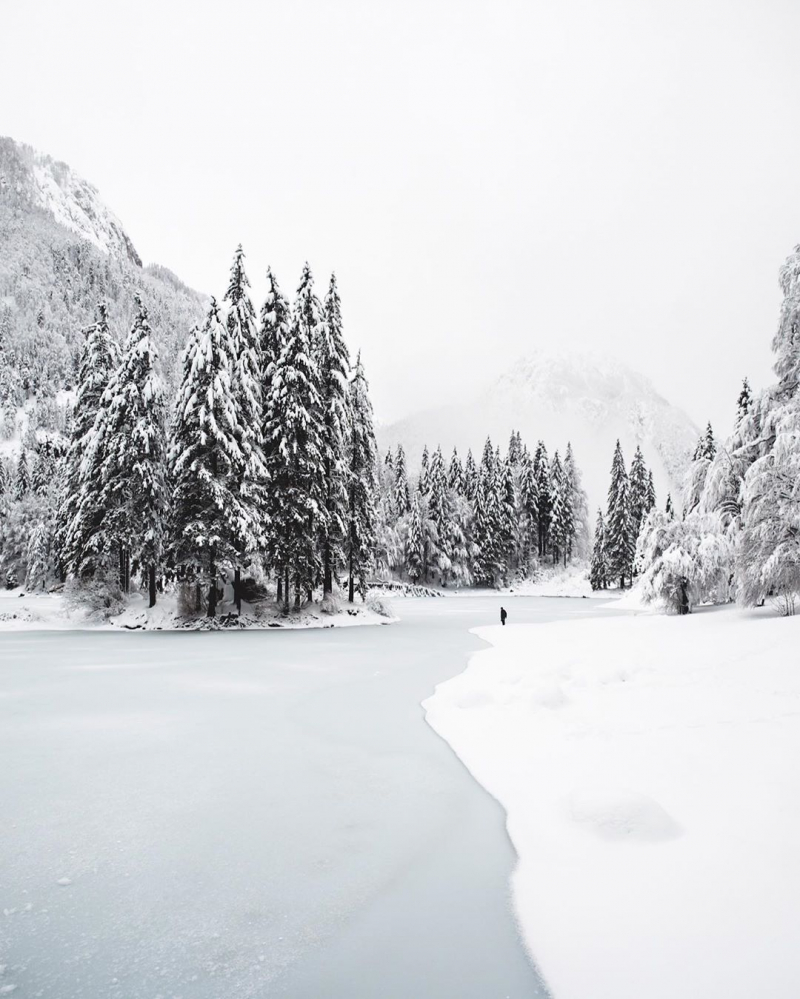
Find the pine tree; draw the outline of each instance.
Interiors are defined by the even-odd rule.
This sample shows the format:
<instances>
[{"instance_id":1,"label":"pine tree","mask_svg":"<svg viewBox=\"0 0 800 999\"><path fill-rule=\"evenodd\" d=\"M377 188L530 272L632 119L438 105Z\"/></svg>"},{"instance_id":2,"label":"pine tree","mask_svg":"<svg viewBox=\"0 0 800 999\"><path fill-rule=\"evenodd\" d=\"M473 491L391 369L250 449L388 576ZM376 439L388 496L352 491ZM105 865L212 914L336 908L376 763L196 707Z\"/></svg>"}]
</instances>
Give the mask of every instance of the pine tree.
<instances>
[{"instance_id":1,"label":"pine tree","mask_svg":"<svg viewBox=\"0 0 800 999\"><path fill-rule=\"evenodd\" d=\"M451 491L460 495L464 493L464 473L458 453L457 448L454 447L449 467L448 478L448 485Z\"/></svg>"},{"instance_id":2,"label":"pine tree","mask_svg":"<svg viewBox=\"0 0 800 999\"><path fill-rule=\"evenodd\" d=\"M565 565L573 556L576 543L579 533L587 534L586 520L588 516L588 510L585 495L582 490L580 476L575 460L571 442L567 442L563 470L564 480L563 503L563 514L565 545Z\"/></svg>"},{"instance_id":3,"label":"pine tree","mask_svg":"<svg viewBox=\"0 0 800 999\"><path fill-rule=\"evenodd\" d=\"M703 457L707 458L709 461L713 460L716 454L717 447L710 421L709 420L703 439Z\"/></svg>"},{"instance_id":4,"label":"pine tree","mask_svg":"<svg viewBox=\"0 0 800 999\"><path fill-rule=\"evenodd\" d=\"M740 426L742 422L750 412L752 407L753 401L752 392L747 378L745 376L737 402L736 426Z\"/></svg>"},{"instance_id":5,"label":"pine tree","mask_svg":"<svg viewBox=\"0 0 800 999\"><path fill-rule=\"evenodd\" d=\"M250 284L244 269L244 255L241 243L236 250L224 299L228 306L225 321L228 337L228 348L232 361L232 402L237 411L235 418L239 447L239 453L233 473L246 519L240 524L236 545L237 558L235 563L233 588L237 610L241 614L241 565L249 562L266 544L267 499L266 495L268 475L263 450L263 366L262 345L265 330L258 331L255 310L248 293Z\"/></svg>"},{"instance_id":6,"label":"pine tree","mask_svg":"<svg viewBox=\"0 0 800 999\"><path fill-rule=\"evenodd\" d=\"M630 580L632 575L635 544L632 534L630 506L629 483L621 447L618 439L615 449L611 472L611 481L608 498L608 513L605 526L606 550L609 577L620 579L620 588L624 588L626 579Z\"/></svg>"},{"instance_id":7,"label":"pine tree","mask_svg":"<svg viewBox=\"0 0 800 999\"><path fill-rule=\"evenodd\" d=\"M608 568L606 556L606 545L604 520L602 510L598 509L598 513L591 559L590 576L590 583L593 590L606 589L609 581Z\"/></svg>"},{"instance_id":8,"label":"pine tree","mask_svg":"<svg viewBox=\"0 0 800 999\"><path fill-rule=\"evenodd\" d=\"M430 489L429 478L429 470L430 458L427 445L424 444L421 459L421 464L418 485L419 491L426 496Z\"/></svg>"},{"instance_id":9,"label":"pine tree","mask_svg":"<svg viewBox=\"0 0 800 999\"><path fill-rule=\"evenodd\" d=\"M648 479L645 509L645 517L656 505L656 493L654 483L652 469L648 471Z\"/></svg>"},{"instance_id":10,"label":"pine tree","mask_svg":"<svg viewBox=\"0 0 800 999\"><path fill-rule=\"evenodd\" d=\"M326 526L325 496L323 470L323 435L320 414L319 375L309 341L309 327L302 315L302 300L298 300L294 316L291 334L278 360L268 372L270 387L266 433L271 464L269 468L272 530L270 557L272 565L283 574L284 612L289 610L289 581L294 582L294 608L299 609L302 594L311 592L320 575L321 563L317 539Z\"/></svg>"},{"instance_id":11,"label":"pine tree","mask_svg":"<svg viewBox=\"0 0 800 999\"><path fill-rule=\"evenodd\" d=\"M88 480L84 472L85 460L104 393L116 369L119 359L119 351L109 329L106 304L100 303L97 309L97 322L86 329L80 357L75 404L71 414L70 443L65 462L65 478L63 486L63 500L58 509L56 520L55 543L63 575L91 574L95 567L87 554L91 539L102 523L103 512L99 505L101 482Z\"/></svg>"},{"instance_id":12,"label":"pine tree","mask_svg":"<svg viewBox=\"0 0 800 999\"><path fill-rule=\"evenodd\" d=\"M4 459L0 456L0 498L10 492L8 467Z\"/></svg>"},{"instance_id":13,"label":"pine tree","mask_svg":"<svg viewBox=\"0 0 800 999\"><path fill-rule=\"evenodd\" d=\"M508 453L508 459L512 466L516 467L520 464L522 457L522 443L521 436L518 431L512 431L509 442Z\"/></svg>"},{"instance_id":14,"label":"pine tree","mask_svg":"<svg viewBox=\"0 0 800 999\"><path fill-rule=\"evenodd\" d=\"M533 466L537 484L538 496L538 527L539 535L538 542L539 556L544 557L548 551L552 498L551 494L549 461L547 452L544 442L539 440L535 454Z\"/></svg>"},{"instance_id":15,"label":"pine tree","mask_svg":"<svg viewBox=\"0 0 800 999\"><path fill-rule=\"evenodd\" d=\"M241 447L242 431L238 424L239 411L234 402L235 359L231 353L228 332L216 301L212 298L203 329L192 331L183 361L183 378L178 397L169 455L173 488L174 559L191 573L198 573L208 584L207 615L213 617L216 613L218 576L220 569L238 564L243 528L250 522L250 513L239 496L238 474L243 462Z\"/></svg>"},{"instance_id":16,"label":"pine tree","mask_svg":"<svg viewBox=\"0 0 800 999\"><path fill-rule=\"evenodd\" d=\"M665 513L669 519L674 519L675 513L673 503L671 498L671 494L668 494L665 506Z\"/></svg>"},{"instance_id":17,"label":"pine tree","mask_svg":"<svg viewBox=\"0 0 800 999\"><path fill-rule=\"evenodd\" d=\"M411 501L407 475L405 455L402 444L398 444L394 465L395 479L394 498L393 496L394 507L398 517L408 513L411 507Z\"/></svg>"},{"instance_id":18,"label":"pine tree","mask_svg":"<svg viewBox=\"0 0 800 999\"><path fill-rule=\"evenodd\" d=\"M29 493L31 486L31 478L26 447L22 446L20 450L17 461L16 469L15 488L15 497L18 501Z\"/></svg>"},{"instance_id":19,"label":"pine tree","mask_svg":"<svg viewBox=\"0 0 800 999\"><path fill-rule=\"evenodd\" d=\"M150 606L155 606L158 569L163 557L168 501L166 454L165 415L161 381L157 371L158 356L146 310L137 296L137 313L123 350L121 361L104 394L102 405L103 416L96 427L103 438L99 448L102 459L100 503L105 513L102 534L106 547L114 546L120 554L121 581L123 590L127 590L131 559L147 580Z\"/></svg>"},{"instance_id":20,"label":"pine tree","mask_svg":"<svg viewBox=\"0 0 800 999\"><path fill-rule=\"evenodd\" d=\"M305 262L295 300L293 311L294 322L298 327L306 341L315 361L317 361L320 337L324 322L324 310L314 291L314 280L309 265Z\"/></svg>"},{"instance_id":21,"label":"pine tree","mask_svg":"<svg viewBox=\"0 0 800 999\"><path fill-rule=\"evenodd\" d=\"M471 449L468 449L467 457L464 468L463 483L463 489L465 497L470 501L474 501L478 479L478 474L477 469Z\"/></svg>"},{"instance_id":22,"label":"pine tree","mask_svg":"<svg viewBox=\"0 0 800 999\"><path fill-rule=\"evenodd\" d=\"M435 530L435 563L440 575L442 584L446 586L452 566L452 558L453 554L451 533L452 523L452 512L444 460L441 447L437 447L430 462L428 479L430 495L428 503L429 515Z\"/></svg>"},{"instance_id":23,"label":"pine tree","mask_svg":"<svg viewBox=\"0 0 800 999\"><path fill-rule=\"evenodd\" d=\"M521 460L520 491L520 502L522 522L522 556L526 569L529 568L532 558L538 554L538 487L531 457L526 447Z\"/></svg>"},{"instance_id":24,"label":"pine tree","mask_svg":"<svg viewBox=\"0 0 800 999\"><path fill-rule=\"evenodd\" d=\"M550 521L550 538L554 565L563 556L566 565L567 529L566 503L564 475L559 452L555 451L550 468L550 495L552 499Z\"/></svg>"},{"instance_id":25,"label":"pine tree","mask_svg":"<svg viewBox=\"0 0 800 999\"><path fill-rule=\"evenodd\" d=\"M321 522L320 541L323 570L323 594L331 594L334 580L343 564L348 502L346 458L346 443L349 432L348 421L348 385L349 355L342 333L341 303L333 274L325 301L325 320L321 326L318 345L318 356L320 387L324 502L326 515Z\"/></svg>"},{"instance_id":26,"label":"pine tree","mask_svg":"<svg viewBox=\"0 0 800 999\"><path fill-rule=\"evenodd\" d=\"M55 461L51 445L46 441L39 449L34 460L31 478L31 486L34 493L40 496L44 495L53 483L55 471Z\"/></svg>"},{"instance_id":27,"label":"pine tree","mask_svg":"<svg viewBox=\"0 0 800 999\"><path fill-rule=\"evenodd\" d=\"M629 482L631 533L633 538L637 539L645 515L647 511L648 493L648 473L640 446L638 444L631 464Z\"/></svg>"},{"instance_id":28,"label":"pine tree","mask_svg":"<svg viewBox=\"0 0 800 999\"><path fill-rule=\"evenodd\" d=\"M517 567L513 565L516 548L517 509L517 499L514 466L508 458L500 464L498 471L497 487L498 503L497 532L496 540L498 547L498 559L505 574Z\"/></svg>"},{"instance_id":29,"label":"pine tree","mask_svg":"<svg viewBox=\"0 0 800 999\"><path fill-rule=\"evenodd\" d=\"M416 492L413 499L406 550L406 563L408 575L412 582L416 582L423 576L425 561L425 531L423 521L422 503L424 502L419 492Z\"/></svg>"},{"instance_id":30,"label":"pine tree","mask_svg":"<svg viewBox=\"0 0 800 999\"><path fill-rule=\"evenodd\" d=\"M345 542L345 554L349 578L348 599L352 604L356 587L364 599L367 589L367 574L373 563L376 538L376 516L375 501L377 453L373 424L373 418L367 383L359 352L349 386L349 438L347 452L347 530Z\"/></svg>"},{"instance_id":31,"label":"pine tree","mask_svg":"<svg viewBox=\"0 0 800 999\"><path fill-rule=\"evenodd\" d=\"M475 544L474 573L476 581L485 585L494 586L500 569L499 534L499 505L498 486L495 462L495 455L490 439L487 437L478 474L474 503L473 539Z\"/></svg>"}]
</instances>

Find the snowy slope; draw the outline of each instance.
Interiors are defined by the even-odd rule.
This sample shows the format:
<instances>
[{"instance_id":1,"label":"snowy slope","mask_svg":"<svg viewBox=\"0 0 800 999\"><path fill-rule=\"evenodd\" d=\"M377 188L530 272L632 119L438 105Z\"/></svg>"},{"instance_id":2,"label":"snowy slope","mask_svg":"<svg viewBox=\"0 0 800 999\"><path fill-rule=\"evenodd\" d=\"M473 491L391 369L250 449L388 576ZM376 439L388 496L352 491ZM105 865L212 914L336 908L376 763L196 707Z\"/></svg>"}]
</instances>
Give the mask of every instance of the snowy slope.
<instances>
[{"instance_id":1,"label":"snowy slope","mask_svg":"<svg viewBox=\"0 0 800 999\"><path fill-rule=\"evenodd\" d=\"M476 633L493 647L474 655L466 672L440 685L425 703L429 724L446 739L476 778L507 809L509 834L521 859L513 880L515 905L528 946L557 999L795 999L800 992L800 959L796 929L800 915L800 726L796 723L800 689L797 653L800 619L775 618L769 609L745 612L729 607L707 608L685 619L660 615L619 616L477 629Z\"/></svg>"},{"instance_id":2,"label":"snowy slope","mask_svg":"<svg viewBox=\"0 0 800 999\"><path fill-rule=\"evenodd\" d=\"M51 215L56 222L88 241L105 253L124 258L141 267L141 260L119 220L102 201L95 187L75 173L68 165L25 145L6 137L0 137L0 187L4 196L30 205Z\"/></svg>"},{"instance_id":3,"label":"snowy slope","mask_svg":"<svg viewBox=\"0 0 800 999\"><path fill-rule=\"evenodd\" d=\"M660 503L665 500L668 489L675 495L700 431L688 416L661 397L647 378L613 358L599 353L538 351L523 359L478 396L463 403L423 412L378 430L382 448L402 443L409 455L409 468L415 468L423 445L442 445L447 455L455 444L463 455L470 446L477 458L488 432L494 442L505 446L512 429L518 429L529 446L543 438L551 453L572 442L592 507L604 502L615 439L621 440L627 462L631 460L636 443L641 443L647 463L652 467Z\"/></svg>"}]
</instances>

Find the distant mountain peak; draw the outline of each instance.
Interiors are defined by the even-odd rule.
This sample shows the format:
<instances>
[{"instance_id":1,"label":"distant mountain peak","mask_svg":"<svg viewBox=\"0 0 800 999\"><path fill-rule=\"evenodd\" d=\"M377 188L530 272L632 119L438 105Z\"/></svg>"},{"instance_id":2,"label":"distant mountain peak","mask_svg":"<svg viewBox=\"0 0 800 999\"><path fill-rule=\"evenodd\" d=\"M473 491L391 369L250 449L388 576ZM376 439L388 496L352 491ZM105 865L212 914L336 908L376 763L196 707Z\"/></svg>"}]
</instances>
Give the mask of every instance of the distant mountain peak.
<instances>
[{"instance_id":1,"label":"distant mountain peak","mask_svg":"<svg viewBox=\"0 0 800 999\"><path fill-rule=\"evenodd\" d=\"M36 209L48 214L58 223L76 234L107 254L125 259L140 267L142 262L133 244L119 220L104 203L95 187L81 177L66 164L8 137L0 137L0 199L13 206Z\"/></svg>"},{"instance_id":2,"label":"distant mountain peak","mask_svg":"<svg viewBox=\"0 0 800 999\"><path fill-rule=\"evenodd\" d=\"M472 400L415 415L379 430L379 440L384 447L403 443L412 469L416 464L423 444L479 452L488 433L495 444L506 445L511 430L519 430L531 449L542 438L551 452L572 443L592 504L604 504L614 443L620 438L628 463L637 444L642 446L648 464L652 465L662 504L668 490L678 490L699 432L690 418L658 393L649 379L613 356L599 351L536 350L523 357Z\"/></svg>"}]
</instances>

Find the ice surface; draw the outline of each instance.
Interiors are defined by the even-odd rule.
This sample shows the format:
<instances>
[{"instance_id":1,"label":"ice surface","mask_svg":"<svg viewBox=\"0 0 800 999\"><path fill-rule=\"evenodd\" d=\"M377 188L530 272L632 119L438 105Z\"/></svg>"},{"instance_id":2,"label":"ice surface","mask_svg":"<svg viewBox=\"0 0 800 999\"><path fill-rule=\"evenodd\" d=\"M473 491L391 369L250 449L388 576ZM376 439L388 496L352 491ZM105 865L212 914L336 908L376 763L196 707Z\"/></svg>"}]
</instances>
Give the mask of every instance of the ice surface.
<instances>
[{"instance_id":1,"label":"ice surface","mask_svg":"<svg viewBox=\"0 0 800 999\"><path fill-rule=\"evenodd\" d=\"M130 999L180 996L185 999L288 996L297 999L485 999L489 996L529 999L541 993L513 921L507 889L515 858L504 830L504 814L424 721L420 703L439 681L459 673L480 643L467 629L496 619L500 600L403 600L403 622L387 628L208 633L57 631L0 633L0 791L3 823L0 856L0 962L8 966L0 982L42 999ZM596 602L503 598L515 621L602 612Z\"/></svg>"}]
</instances>

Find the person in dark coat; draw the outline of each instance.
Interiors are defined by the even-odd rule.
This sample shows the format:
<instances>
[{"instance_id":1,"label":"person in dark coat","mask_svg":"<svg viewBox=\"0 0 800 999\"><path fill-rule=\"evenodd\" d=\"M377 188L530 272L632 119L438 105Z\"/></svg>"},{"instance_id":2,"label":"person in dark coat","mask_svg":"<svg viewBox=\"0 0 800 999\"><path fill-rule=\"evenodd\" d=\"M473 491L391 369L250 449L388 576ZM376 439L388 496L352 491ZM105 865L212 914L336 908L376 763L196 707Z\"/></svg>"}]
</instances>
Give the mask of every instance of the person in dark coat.
<instances>
[{"instance_id":1,"label":"person in dark coat","mask_svg":"<svg viewBox=\"0 0 800 999\"><path fill-rule=\"evenodd\" d=\"M507 617L507 613L504 607L500 607L500 614L501 624L505 627Z\"/></svg>"}]
</instances>

